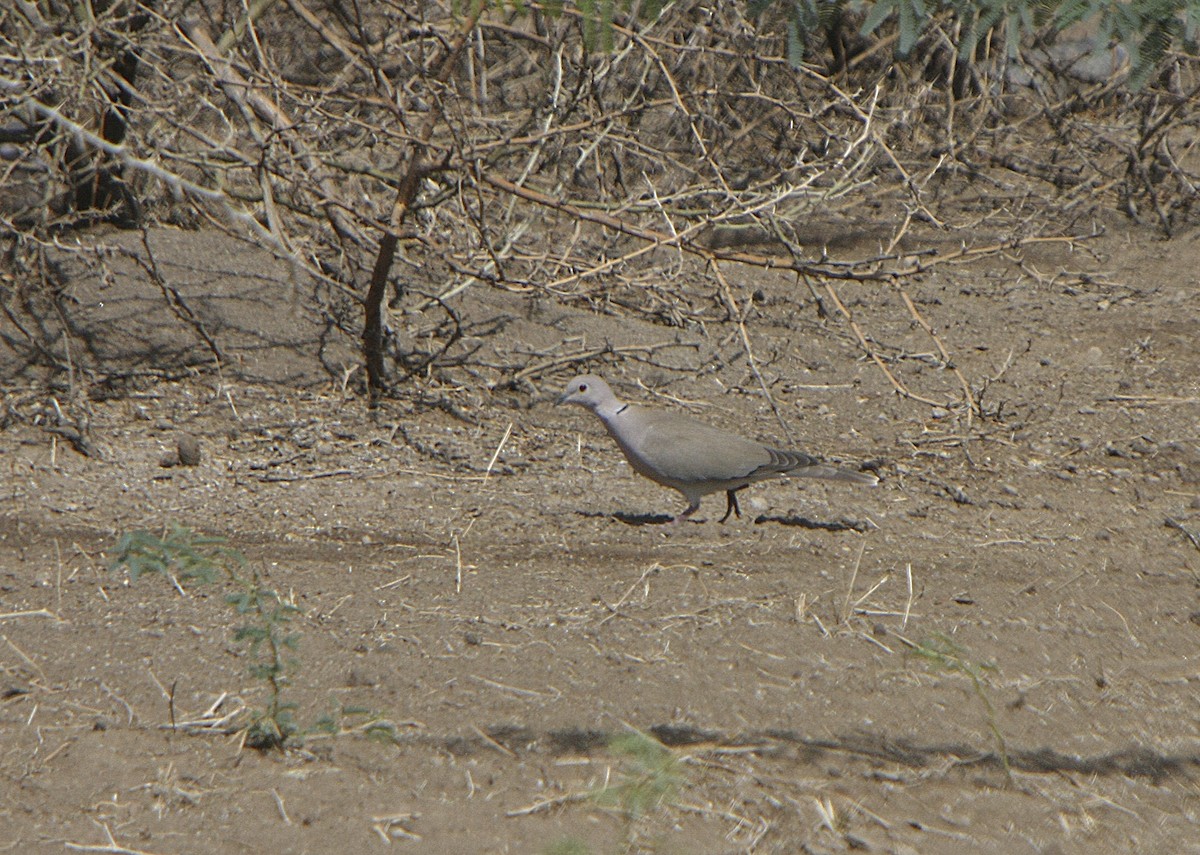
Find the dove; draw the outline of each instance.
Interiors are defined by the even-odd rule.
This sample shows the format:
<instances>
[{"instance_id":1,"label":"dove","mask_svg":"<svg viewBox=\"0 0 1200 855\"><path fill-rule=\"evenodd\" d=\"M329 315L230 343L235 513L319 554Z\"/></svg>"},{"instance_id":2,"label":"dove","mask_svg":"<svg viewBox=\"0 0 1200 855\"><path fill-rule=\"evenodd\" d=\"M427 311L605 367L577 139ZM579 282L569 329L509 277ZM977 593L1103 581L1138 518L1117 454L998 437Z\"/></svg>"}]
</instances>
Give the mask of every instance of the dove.
<instances>
[{"instance_id":1,"label":"dove","mask_svg":"<svg viewBox=\"0 0 1200 855\"><path fill-rule=\"evenodd\" d=\"M698 511L703 496L724 490L728 502L722 523L732 514L741 515L736 493L755 482L779 476L813 477L869 485L879 483L873 474L833 467L803 452L774 448L712 426L681 413L627 403L618 399L604 379L587 373L569 381L557 404L575 404L591 410L601 421L634 470L650 480L680 492L689 505L671 521L676 524Z\"/></svg>"}]
</instances>

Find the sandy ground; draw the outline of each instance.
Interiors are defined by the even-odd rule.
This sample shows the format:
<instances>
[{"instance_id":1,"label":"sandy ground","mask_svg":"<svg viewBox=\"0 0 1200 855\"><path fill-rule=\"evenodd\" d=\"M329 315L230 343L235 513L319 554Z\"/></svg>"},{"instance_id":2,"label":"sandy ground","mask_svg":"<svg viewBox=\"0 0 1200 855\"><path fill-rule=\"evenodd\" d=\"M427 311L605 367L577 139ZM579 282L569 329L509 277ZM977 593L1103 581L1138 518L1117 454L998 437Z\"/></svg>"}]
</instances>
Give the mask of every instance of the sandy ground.
<instances>
[{"instance_id":1,"label":"sandy ground","mask_svg":"<svg viewBox=\"0 0 1200 855\"><path fill-rule=\"evenodd\" d=\"M736 330L717 314L670 329L644 315L477 288L459 298L467 334L449 357L480 347L462 367L423 375L373 414L337 377L355 352L277 265L224 238L163 230L152 235L169 277L223 350L219 374L202 340L161 310L163 292L111 259L116 276L71 279L81 326L76 387L48 394L26 351L6 347L0 467L0 851L260 852L725 853L1200 852L1200 547L1200 440L1200 235L1164 242L1118 221L1083 254L1050 244L1015 266L938 270L907 289L984 403L984 416L900 398L837 318L822 322L792 282L748 271L737 285L755 304L745 327L780 418L768 407ZM743 518L719 525L720 495L680 527L655 524L684 506L679 496L635 476L588 413L549 403L578 365L551 364L514 389L487 388L519 366L606 344L631 350L587 362L631 401L685 409L712 423L845 462L877 461L879 488L782 480L743 492ZM298 642L285 694L306 734L289 751L257 751L243 744L246 717L269 699L222 584L130 574L110 567L120 535L174 524L227 538L268 586L294 607ZM959 384L891 289L842 285L842 296L909 388L934 401L954 402ZM55 402L73 418L87 414L87 457L61 432ZM200 440L199 466L162 467L183 435ZM413 342L442 322L432 310L396 317ZM696 273L679 284L697 305L714 286ZM668 746L636 748L612 737L639 731Z\"/></svg>"}]
</instances>

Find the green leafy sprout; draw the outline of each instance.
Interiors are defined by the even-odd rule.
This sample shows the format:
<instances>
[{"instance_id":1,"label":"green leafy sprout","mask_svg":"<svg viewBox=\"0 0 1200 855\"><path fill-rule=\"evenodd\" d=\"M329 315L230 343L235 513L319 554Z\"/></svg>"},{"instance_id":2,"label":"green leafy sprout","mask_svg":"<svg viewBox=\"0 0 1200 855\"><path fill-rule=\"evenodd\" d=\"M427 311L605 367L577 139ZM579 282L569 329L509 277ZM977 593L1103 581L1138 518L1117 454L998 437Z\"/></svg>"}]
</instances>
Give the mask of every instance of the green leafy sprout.
<instances>
[{"instance_id":1,"label":"green leafy sprout","mask_svg":"<svg viewBox=\"0 0 1200 855\"><path fill-rule=\"evenodd\" d=\"M614 736L609 743L609 749L622 761L621 780L595 793L594 798L598 804L618 806L630 820L636 820L674 798L683 782L680 759L668 748L644 732L635 731Z\"/></svg>"},{"instance_id":2,"label":"green leafy sprout","mask_svg":"<svg viewBox=\"0 0 1200 855\"><path fill-rule=\"evenodd\" d=\"M282 748L301 733L294 716L296 705L283 697L290 677L298 667L298 660L291 654L297 650L299 634L289 631L289 624L299 609L282 599L276 591L264 586L257 570L237 551L226 546L224 538L198 534L173 522L161 537L146 531L136 531L123 535L118 542L113 568L125 567L134 583L144 575L159 575L170 579L209 584L224 580L232 589L225 600L245 622L234 629L234 640L244 645L252 658L249 674L265 684L268 692L267 702L262 708L253 710L246 731L246 744L259 749Z\"/></svg>"},{"instance_id":3,"label":"green leafy sprout","mask_svg":"<svg viewBox=\"0 0 1200 855\"><path fill-rule=\"evenodd\" d=\"M967 650L939 632L914 648L913 652L936 670L964 675L970 680L973 694L977 697L984 708L988 727L993 737L999 757L1007 779L1011 784L1012 776L1006 742L999 727L995 708L989 697L987 682L989 674L999 674L999 669L994 663L973 661L967 658Z\"/></svg>"}]
</instances>

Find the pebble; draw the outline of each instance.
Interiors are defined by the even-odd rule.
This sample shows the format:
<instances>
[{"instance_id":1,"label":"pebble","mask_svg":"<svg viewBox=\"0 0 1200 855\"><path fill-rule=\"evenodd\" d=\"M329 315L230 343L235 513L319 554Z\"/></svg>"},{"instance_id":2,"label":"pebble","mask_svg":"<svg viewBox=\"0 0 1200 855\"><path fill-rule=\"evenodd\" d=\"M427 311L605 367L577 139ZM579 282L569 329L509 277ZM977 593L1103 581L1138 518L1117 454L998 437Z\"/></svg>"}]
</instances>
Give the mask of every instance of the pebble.
<instances>
[{"instance_id":1,"label":"pebble","mask_svg":"<svg viewBox=\"0 0 1200 855\"><path fill-rule=\"evenodd\" d=\"M199 441L193 436L189 434L180 434L177 439L177 450L179 463L186 466L196 466L201 462L202 454Z\"/></svg>"}]
</instances>

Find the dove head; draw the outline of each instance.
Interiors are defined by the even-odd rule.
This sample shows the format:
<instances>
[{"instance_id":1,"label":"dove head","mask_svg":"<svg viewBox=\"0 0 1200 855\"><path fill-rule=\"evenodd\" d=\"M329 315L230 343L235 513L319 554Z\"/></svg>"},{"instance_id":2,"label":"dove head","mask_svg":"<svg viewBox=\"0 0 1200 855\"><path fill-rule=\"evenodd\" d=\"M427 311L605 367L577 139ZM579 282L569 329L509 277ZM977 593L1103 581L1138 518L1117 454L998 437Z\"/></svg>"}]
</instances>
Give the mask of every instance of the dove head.
<instances>
[{"instance_id":1,"label":"dove head","mask_svg":"<svg viewBox=\"0 0 1200 855\"><path fill-rule=\"evenodd\" d=\"M601 377L594 375L580 375L570 381L558 399L557 404L577 404L588 408L602 417L609 415L621 406L608 384Z\"/></svg>"}]
</instances>

